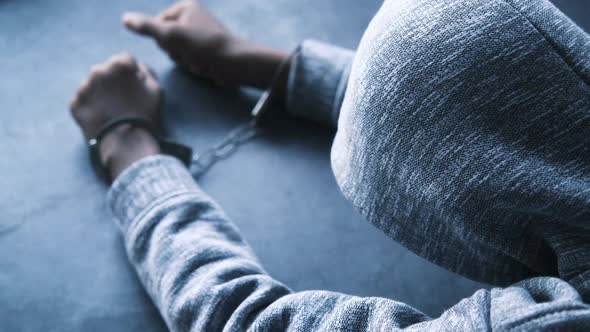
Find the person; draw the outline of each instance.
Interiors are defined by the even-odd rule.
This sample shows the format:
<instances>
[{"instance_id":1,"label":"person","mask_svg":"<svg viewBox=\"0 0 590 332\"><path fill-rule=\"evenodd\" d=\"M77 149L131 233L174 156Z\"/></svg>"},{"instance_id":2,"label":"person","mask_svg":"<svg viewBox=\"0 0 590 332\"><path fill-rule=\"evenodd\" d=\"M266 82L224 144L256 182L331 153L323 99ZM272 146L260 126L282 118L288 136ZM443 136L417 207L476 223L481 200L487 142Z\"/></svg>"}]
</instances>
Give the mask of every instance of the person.
<instances>
[{"instance_id":1,"label":"person","mask_svg":"<svg viewBox=\"0 0 590 332\"><path fill-rule=\"evenodd\" d=\"M338 128L331 153L332 168L342 192L373 225L426 259L470 278L495 284L496 288L476 292L434 319L405 304L384 298L363 298L325 291L294 292L266 273L234 225L212 198L201 190L183 164L173 157L162 155L157 140L143 128L129 124L112 129L100 143L100 159L114 180L107 199L124 235L128 257L169 328L174 331L386 331L398 329L463 331L512 330L590 330L590 224L590 37L547 0L386 0L368 27L356 52L310 40L303 42L276 84L287 112L334 126ZM232 85L245 85L264 88L271 83L279 64L290 57L286 53L259 46L235 36L196 1L180 1L156 17L132 12L122 19L129 30L155 39L177 64L197 76ZM118 116L135 116L157 123L163 90L147 66L123 53L95 67L72 101L71 110L87 139L94 138L104 125Z\"/></svg>"}]
</instances>

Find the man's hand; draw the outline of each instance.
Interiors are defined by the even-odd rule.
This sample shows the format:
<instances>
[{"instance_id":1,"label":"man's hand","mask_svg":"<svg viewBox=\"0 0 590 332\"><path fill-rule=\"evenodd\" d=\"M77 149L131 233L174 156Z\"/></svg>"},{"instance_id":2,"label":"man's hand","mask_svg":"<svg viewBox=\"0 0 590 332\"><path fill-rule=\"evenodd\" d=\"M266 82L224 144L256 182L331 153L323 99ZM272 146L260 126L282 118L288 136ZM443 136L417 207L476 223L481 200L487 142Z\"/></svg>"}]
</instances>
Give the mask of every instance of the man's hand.
<instances>
[{"instance_id":1,"label":"man's hand","mask_svg":"<svg viewBox=\"0 0 590 332\"><path fill-rule=\"evenodd\" d=\"M123 23L129 29L139 34L154 38L158 43L178 65L198 77L214 80L219 83L234 85L247 85L262 88L266 88L270 83L277 67L287 55L283 52L260 47L239 38L233 34L218 20L213 16L196 0L181 0L155 17L137 13L128 13L123 16Z\"/></svg>"},{"instance_id":2,"label":"man's hand","mask_svg":"<svg viewBox=\"0 0 590 332\"><path fill-rule=\"evenodd\" d=\"M144 64L138 62L131 56L127 54L120 54L112 57L105 63L96 65L92 68L90 78L82 84L71 103L71 112L87 140L96 136L103 126L112 120L124 116L140 117L153 122L157 121L162 103L162 91L154 76ZM109 168L113 179L132 163L144 157L159 153L159 147L157 142L147 131L127 125L118 127L112 131L103 139L100 148L102 162Z\"/></svg>"}]
</instances>

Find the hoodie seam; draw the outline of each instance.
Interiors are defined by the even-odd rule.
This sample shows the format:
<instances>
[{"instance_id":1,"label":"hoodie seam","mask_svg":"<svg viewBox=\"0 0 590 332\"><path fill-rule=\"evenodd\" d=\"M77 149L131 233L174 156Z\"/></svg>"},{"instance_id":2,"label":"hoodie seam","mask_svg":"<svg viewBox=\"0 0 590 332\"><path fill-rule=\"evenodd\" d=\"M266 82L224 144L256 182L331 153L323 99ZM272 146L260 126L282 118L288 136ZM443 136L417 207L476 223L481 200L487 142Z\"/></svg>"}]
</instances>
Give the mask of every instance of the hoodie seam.
<instances>
[{"instance_id":1,"label":"hoodie seam","mask_svg":"<svg viewBox=\"0 0 590 332\"><path fill-rule=\"evenodd\" d=\"M531 26L532 26L537 33L550 45L554 52L567 66L586 86L586 87L590 88L590 82L587 81L579 71L575 68L575 64L571 62L563 52L557 43L551 38L536 24L530 20L530 18L526 15L516 6L512 2L512 0L500 0L505 3L510 7Z\"/></svg>"}]
</instances>

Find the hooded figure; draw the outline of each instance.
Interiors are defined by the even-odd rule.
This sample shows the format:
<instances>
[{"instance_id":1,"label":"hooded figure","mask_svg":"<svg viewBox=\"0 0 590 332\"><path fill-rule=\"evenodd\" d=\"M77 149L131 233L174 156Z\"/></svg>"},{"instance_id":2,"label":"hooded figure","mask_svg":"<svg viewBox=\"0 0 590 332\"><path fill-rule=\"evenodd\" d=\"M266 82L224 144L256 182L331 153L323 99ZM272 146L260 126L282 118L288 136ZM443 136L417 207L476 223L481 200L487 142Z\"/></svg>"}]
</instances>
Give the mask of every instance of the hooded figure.
<instances>
[{"instance_id":1,"label":"hooded figure","mask_svg":"<svg viewBox=\"0 0 590 332\"><path fill-rule=\"evenodd\" d=\"M409 1L386 1L366 32L356 54L346 91L332 82L346 82L345 78L319 80L319 77L348 75L351 54L320 44L305 43L294 77L323 82L322 96L309 95L314 91L296 91L297 86L308 86L296 81L293 85L295 94L290 99L294 114L301 110L323 122L338 118L338 130L332 151L333 170L343 193L373 225L420 256L453 271L483 282L504 286L534 276L557 276L569 282L586 296L590 264L590 171L590 37L549 2L540 0L440 1L413 0ZM322 102L316 99L327 95L332 98Z\"/></svg>"},{"instance_id":2,"label":"hooded figure","mask_svg":"<svg viewBox=\"0 0 590 332\"><path fill-rule=\"evenodd\" d=\"M504 286L532 276L557 276L569 282L584 295L590 296L587 281L590 277L590 124L590 37L548 2L536 0L476 1L444 1L437 5L430 1L387 1L367 31L359 48L340 115L332 156L334 173L343 192L371 223L416 253L433 262L474 279Z\"/></svg>"},{"instance_id":3,"label":"hooded figure","mask_svg":"<svg viewBox=\"0 0 590 332\"><path fill-rule=\"evenodd\" d=\"M361 298L329 292L315 291L294 293L264 272L235 228L215 204L195 183L179 162L170 157L150 157L133 165L113 183L109 200L125 234L130 259L171 330L227 331L387 331L399 328L426 330L590 330L590 323L590 247L590 37L546 0L387 0L371 23L356 53L312 41L304 42L292 64L288 86L287 111L325 123L337 124L338 128L332 151L332 168L343 193L369 222L417 254L452 271L505 288L481 290L434 319L402 303L382 298Z\"/></svg>"}]
</instances>

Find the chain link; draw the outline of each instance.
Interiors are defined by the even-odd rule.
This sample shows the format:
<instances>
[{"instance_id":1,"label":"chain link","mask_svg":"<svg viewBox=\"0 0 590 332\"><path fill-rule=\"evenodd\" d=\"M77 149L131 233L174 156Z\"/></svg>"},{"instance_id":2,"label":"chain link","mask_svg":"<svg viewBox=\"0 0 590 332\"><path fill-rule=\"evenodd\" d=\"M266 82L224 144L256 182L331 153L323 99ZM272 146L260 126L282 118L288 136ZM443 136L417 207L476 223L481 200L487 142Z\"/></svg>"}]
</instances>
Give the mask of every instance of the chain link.
<instances>
[{"instance_id":1,"label":"chain link","mask_svg":"<svg viewBox=\"0 0 590 332\"><path fill-rule=\"evenodd\" d=\"M257 118L253 118L253 119L231 130L219 143L200 154L193 157L192 166L192 172L193 176L198 177L205 173L215 164L220 160L227 158L231 155L242 145L256 137L258 133L257 128Z\"/></svg>"},{"instance_id":2,"label":"chain link","mask_svg":"<svg viewBox=\"0 0 590 332\"><path fill-rule=\"evenodd\" d=\"M232 154L241 146L257 136L258 132L257 127L257 122L268 109L273 96L273 89L281 75L295 56L301 51L298 47L289 57L283 60L276 72L268 89L263 92L258 101L251 112L252 118L251 120L235 128L231 131L216 145L206 150L202 154L193 156L192 165L192 172L193 176L198 177L205 173L215 164L220 160L227 158Z\"/></svg>"}]
</instances>

